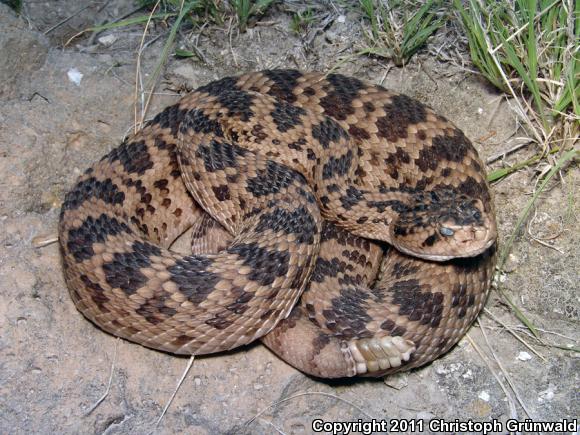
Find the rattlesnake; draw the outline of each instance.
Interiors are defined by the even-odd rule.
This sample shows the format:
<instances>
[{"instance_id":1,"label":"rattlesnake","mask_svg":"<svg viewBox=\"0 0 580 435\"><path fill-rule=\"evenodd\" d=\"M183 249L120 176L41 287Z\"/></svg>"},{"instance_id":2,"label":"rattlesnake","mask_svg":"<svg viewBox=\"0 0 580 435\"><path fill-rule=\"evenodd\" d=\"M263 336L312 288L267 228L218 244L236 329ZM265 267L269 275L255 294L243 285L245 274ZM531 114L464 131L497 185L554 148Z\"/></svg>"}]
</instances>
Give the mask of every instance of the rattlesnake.
<instances>
[{"instance_id":1,"label":"rattlesnake","mask_svg":"<svg viewBox=\"0 0 580 435\"><path fill-rule=\"evenodd\" d=\"M484 168L469 140L452 124L418 101L340 74L303 73L292 70L268 70L214 81L187 95L152 119L145 127L86 170L64 200L59 221L59 235L65 278L75 306L89 319L108 332L146 346L178 354L206 354L231 349L259 338L273 351L300 370L321 377L379 375L424 364L444 353L459 340L481 309L489 289L495 258L496 223ZM181 255L168 250L174 239L193 226L193 255Z\"/></svg>"}]
</instances>

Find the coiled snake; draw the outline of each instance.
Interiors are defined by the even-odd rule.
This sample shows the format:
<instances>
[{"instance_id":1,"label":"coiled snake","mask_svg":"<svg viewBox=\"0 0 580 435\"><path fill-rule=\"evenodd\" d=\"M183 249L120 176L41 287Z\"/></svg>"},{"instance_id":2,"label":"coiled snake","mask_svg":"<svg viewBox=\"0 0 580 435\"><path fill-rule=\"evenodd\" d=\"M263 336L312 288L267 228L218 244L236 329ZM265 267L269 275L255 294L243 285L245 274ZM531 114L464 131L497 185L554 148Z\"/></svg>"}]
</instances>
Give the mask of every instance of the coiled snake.
<instances>
[{"instance_id":1,"label":"coiled snake","mask_svg":"<svg viewBox=\"0 0 580 435\"><path fill-rule=\"evenodd\" d=\"M481 309L489 289L495 260L496 221L483 166L469 140L454 125L422 104L406 96L338 74L303 73L292 70L270 70L217 80L192 92L156 116L145 127L88 169L64 199L59 222L59 237L66 282L75 305L87 318L108 332L149 347L179 354L206 354L234 348L259 338L282 358L302 371L321 377L380 375L425 364L449 349L459 340ZM178 236L193 226L192 255L180 255L168 249Z\"/></svg>"}]
</instances>

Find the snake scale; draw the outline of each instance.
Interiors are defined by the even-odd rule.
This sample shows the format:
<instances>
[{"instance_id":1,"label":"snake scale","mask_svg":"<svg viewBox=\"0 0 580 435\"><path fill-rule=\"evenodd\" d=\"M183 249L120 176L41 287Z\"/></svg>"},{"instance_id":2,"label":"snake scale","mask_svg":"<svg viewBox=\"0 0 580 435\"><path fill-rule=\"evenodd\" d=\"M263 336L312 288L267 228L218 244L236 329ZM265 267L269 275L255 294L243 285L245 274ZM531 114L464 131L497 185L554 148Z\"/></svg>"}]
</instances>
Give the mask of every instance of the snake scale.
<instances>
[{"instance_id":1,"label":"snake scale","mask_svg":"<svg viewBox=\"0 0 580 435\"><path fill-rule=\"evenodd\" d=\"M463 336L485 302L494 269L497 232L494 213L483 165L470 141L454 125L418 101L348 76L283 70L268 70L217 80L191 92L153 118L143 128L86 170L64 199L59 222L59 236L65 280L77 309L103 330L145 346L178 354L206 354L232 349L260 338L271 350L298 369L319 377L377 376L422 365L447 351ZM176 238L192 229L192 255L181 255L169 249Z\"/></svg>"}]
</instances>

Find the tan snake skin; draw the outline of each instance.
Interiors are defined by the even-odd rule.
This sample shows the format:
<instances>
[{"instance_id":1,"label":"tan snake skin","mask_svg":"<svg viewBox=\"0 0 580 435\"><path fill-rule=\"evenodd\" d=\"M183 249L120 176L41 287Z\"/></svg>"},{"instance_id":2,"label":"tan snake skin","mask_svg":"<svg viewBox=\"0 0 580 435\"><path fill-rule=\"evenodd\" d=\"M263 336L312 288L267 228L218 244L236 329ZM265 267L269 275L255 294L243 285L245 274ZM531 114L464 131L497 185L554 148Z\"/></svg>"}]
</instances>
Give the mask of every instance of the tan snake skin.
<instances>
[{"instance_id":1,"label":"tan snake skin","mask_svg":"<svg viewBox=\"0 0 580 435\"><path fill-rule=\"evenodd\" d=\"M496 222L483 166L469 140L454 125L414 99L338 74L303 73L292 70L270 70L217 80L194 91L160 113L141 130L88 169L65 198L58 226L65 278L75 305L85 316L106 331L143 345L173 353L201 355L231 349L259 338L276 354L302 371L319 377L376 376L425 364L451 348L467 330L485 302L495 263ZM168 250L175 239L193 226L193 255L181 255Z\"/></svg>"}]
</instances>

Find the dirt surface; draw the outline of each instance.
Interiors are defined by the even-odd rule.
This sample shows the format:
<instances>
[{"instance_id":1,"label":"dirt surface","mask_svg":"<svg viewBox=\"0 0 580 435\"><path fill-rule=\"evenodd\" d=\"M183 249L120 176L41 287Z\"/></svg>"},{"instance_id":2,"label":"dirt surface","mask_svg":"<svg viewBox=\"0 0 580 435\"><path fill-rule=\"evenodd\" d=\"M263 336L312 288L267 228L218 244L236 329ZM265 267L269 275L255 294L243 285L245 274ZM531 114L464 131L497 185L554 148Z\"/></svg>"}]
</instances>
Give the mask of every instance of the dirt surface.
<instances>
[{"instance_id":1,"label":"dirt surface","mask_svg":"<svg viewBox=\"0 0 580 435\"><path fill-rule=\"evenodd\" d=\"M97 2L65 0L51 2L25 1L21 19L0 3L0 58L5 59L0 67L0 226L0 433L210 433L312 433L311 420L432 419L491 421L512 418L555 421L580 415L580 361L576 352L541 345L533 339L494 290L486 306L489 312L450 353L424 368L386 379L325 382L303 375L258 344L237 351L196 360L161 423L155 424L189 361L116 339L96 328L77 312L64 285L57 244L37 247L39 239L55 237L60 203L80 172L115 146L132 127L136 55L142 28L130 27L81 39L63 49L62 43L81 28L121 16L135 7L130 1ZM568 171L541 198L524 233L517 238L499 285L541 331L545 343L579 347L579 292L578 171ZM304 39L289 30L290 16L277 8L262 19L265 24L229 38L223 29L207 27L196 43L205 60L171 58L147 117L178 98L174 91L197 86L226 75L275 66L328 71L361 40L359 16L339 9L333 21L313 37L311 47L305 50ZM386 62L359 57L342 64L338 70L419 98L456 123L474 142L485 160L510 148L517 125L507 102L476 76L422 54L404 69L390 68ZM512 233L519 215L534 188L534 168L518 172L493 187L502 241ZM143 51L140 70L152 73L169 30L158 24L146 40L163 35ZM493 168L523 160L534 152L531 146L494 164ZM495 320L512 327L539 355L531 351ZM90 413L92 407L106 391L111 371L113 375L109 395ZM83 75L79 84L71 82L75 71ZM49 30L75 12L74 19ZM179 40L192 43L186 29Z\"/></svg>"}]
</instances>

